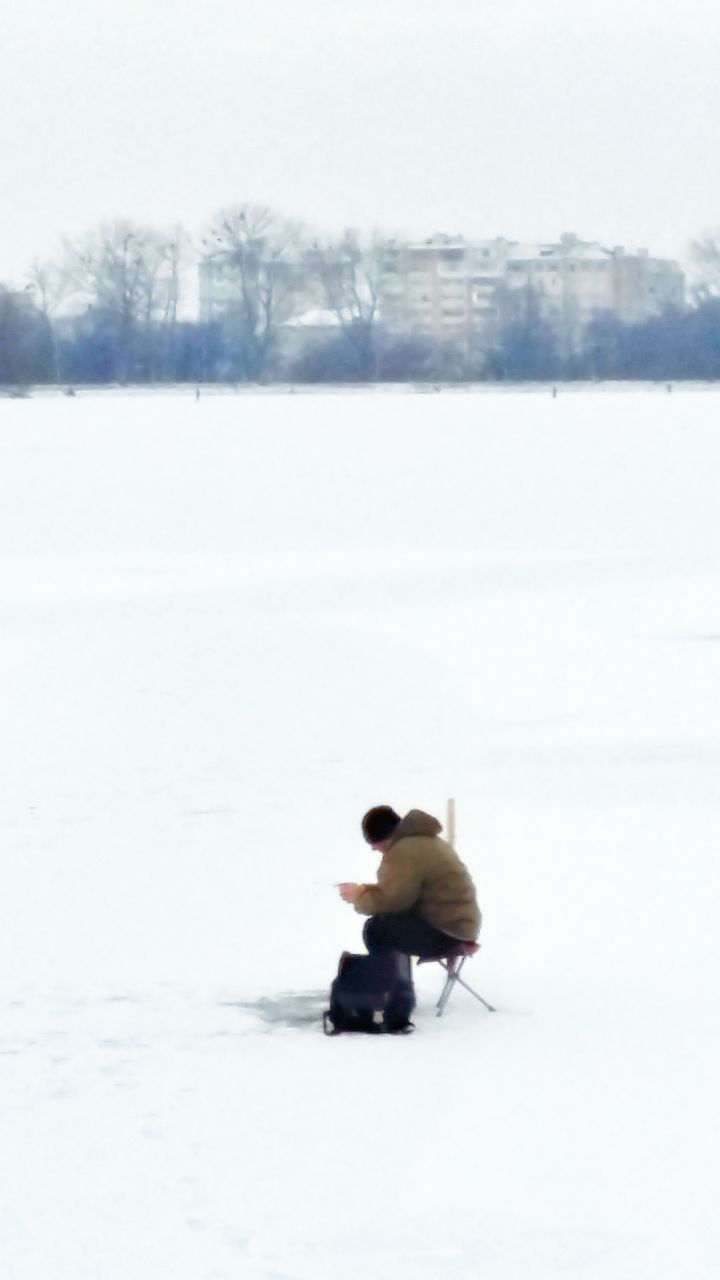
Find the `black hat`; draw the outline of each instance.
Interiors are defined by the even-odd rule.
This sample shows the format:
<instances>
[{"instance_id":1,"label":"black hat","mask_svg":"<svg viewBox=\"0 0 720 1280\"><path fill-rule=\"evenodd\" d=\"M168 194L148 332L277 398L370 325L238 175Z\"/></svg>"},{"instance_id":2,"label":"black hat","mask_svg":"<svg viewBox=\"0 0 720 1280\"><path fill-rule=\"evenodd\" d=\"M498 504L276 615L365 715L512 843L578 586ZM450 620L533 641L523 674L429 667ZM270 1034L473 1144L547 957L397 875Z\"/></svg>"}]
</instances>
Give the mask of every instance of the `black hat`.
<instances>
[{"instance_id":1,"label":"black hat","mask_svg":"<svg viewBox=\"0 0 720 1280\"><path fill-rule=\"evenodd\" d=\"M402 819L390 806L382 805L371 808L364 816L362 820L362 829L365 840L371 844L379 843L387 839L394 831Z\"/></svg>"}]
</instances>

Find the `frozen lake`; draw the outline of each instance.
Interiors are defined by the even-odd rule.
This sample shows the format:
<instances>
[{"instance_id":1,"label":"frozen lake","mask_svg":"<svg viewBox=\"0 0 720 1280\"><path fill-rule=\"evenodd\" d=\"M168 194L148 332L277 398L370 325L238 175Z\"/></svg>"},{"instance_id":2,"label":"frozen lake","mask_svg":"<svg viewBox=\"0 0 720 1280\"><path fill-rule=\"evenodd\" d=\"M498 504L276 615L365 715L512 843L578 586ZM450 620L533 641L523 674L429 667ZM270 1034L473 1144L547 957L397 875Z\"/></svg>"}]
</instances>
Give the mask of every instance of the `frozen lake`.
<instances>
[{"instance_id":1,"label":"frozen lake","mask_svg":"<svg viewBox=\"0 0 720 1280\"><path fill-rule=\"evenodd\" d=\"M718 1176L720 798L720 390L636 392L319 395L80 394L0 402L0 814L3 904L0 944L0 1268L8 1280L395 1280L716 1279L720 1257L715 1205ZM459 851L475 876L484 913L483 948L467 975L500 1009L491 1017L459 992L441 1022L432 1017L441 971L422 969L414 1037L324 1039L316 1016L342 948L358 948L362 921L336 898L335 880L372 878L375 863L359 836L359 816L375 802L444 814L448 795L457 798Z\"/></svg>"}]
</instances>

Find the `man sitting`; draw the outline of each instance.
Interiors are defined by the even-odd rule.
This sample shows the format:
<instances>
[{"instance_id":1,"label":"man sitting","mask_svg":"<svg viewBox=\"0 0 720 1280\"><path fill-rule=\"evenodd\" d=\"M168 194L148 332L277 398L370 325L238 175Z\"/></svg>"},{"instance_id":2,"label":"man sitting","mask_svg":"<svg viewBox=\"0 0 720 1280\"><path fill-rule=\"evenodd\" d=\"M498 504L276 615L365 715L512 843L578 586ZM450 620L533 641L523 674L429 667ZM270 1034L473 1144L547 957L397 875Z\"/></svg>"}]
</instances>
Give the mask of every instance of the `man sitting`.
<instances>
[{"instance_id":1,"label":"man sitting","mask_svg":"<svg viewBox=\"0 0 720 1280\"><path fill-rule=\"evenodd\" d=\"M402 819L390 806L378 806L369 810L362 819L362 832L367 843L382 854L375 884L342 883L339 887L341 897L360 914L369 916L363 930L363 940L370 953L392 949L425 959L432 959L447 955L459 941L474 942L480 930L481 918L474 885L469 873L450 844L440 838L442 826L434 817L414 808Z\"/></svg>"}]
</instances>

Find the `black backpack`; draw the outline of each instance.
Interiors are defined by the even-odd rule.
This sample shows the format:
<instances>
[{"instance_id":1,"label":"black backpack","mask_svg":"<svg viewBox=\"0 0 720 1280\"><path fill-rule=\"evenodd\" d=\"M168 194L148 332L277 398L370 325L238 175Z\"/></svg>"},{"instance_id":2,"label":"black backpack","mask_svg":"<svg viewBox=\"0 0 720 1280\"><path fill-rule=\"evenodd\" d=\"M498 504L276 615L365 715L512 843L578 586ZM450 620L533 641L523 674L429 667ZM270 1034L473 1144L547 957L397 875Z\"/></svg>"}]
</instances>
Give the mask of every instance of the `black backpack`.
<instances>
[{"instance_id":1,"label":"black backpack","mask_svg":"<svg viewBox=\"0 0 720 1280\"><path fill-rule=\"evenodd\" d=\"M346 1031L359 1031L375 1034L386 1032L394 1033L413 1031L410 1016L416 1004L410 957L398 951L385 951L369 955L354 955L346 952L341 956L337 976L331 985L329 1010L322 1015L325 1034L334 1035Z\"/></svg>"}]
</instances>

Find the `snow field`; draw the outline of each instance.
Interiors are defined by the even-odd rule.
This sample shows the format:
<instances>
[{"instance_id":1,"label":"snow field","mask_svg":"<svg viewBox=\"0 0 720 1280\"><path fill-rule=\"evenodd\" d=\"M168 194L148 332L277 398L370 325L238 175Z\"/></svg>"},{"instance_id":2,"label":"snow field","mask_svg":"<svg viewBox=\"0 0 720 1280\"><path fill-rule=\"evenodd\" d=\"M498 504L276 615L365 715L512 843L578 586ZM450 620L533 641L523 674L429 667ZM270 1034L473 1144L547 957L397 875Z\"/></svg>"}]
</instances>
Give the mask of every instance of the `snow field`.
<instances>
[{"instance_id":1,"label":"snow field","mask_svg":"<svg viewBox=\"0 0 720 1280\"><path fill-rule=\"evenodd\" d=\"M0 1265L11 1280L221 1280L326 1280L596 1276L606 1280L700 1280L717 1274L718 862L720 627L717 393L608 393L230 397L82 394L0 404L0 823L2 827ZM501 1010L490 1016L459 991L442 1021L432 1017L441 972L421 968L415 1037L324 1039L316 1017L341 949L359 945L360 920L336 898L335 880L371 877L375 866L357 832L369 804L418 805L442 816L449 794L457 797L459 849L475 875L485 916L482 950L467 975Z\"/></svg>"}]
</instances>

